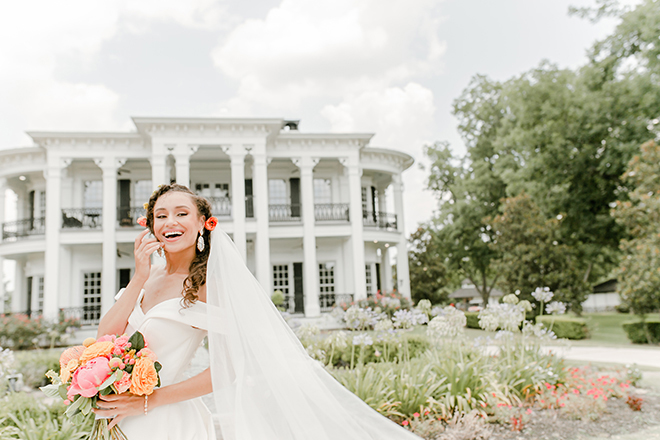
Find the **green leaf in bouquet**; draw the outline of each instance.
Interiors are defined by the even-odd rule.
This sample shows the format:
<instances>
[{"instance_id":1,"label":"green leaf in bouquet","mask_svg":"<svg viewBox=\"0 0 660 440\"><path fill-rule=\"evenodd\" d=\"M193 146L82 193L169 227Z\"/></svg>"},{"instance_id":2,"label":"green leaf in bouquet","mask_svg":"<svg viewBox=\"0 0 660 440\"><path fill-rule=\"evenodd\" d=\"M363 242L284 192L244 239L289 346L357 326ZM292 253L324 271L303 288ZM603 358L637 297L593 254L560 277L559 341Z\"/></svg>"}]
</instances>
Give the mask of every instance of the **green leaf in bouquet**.
<instances>
[{"instance_id":1,"label":"green leaf in bouquet","mask_svg":"<svg viewBox=\"0 0 660 440\"><path fill-rule=\"evenodd\" d=\"M136 331L129 339L129 341L127 341L131 343L131 349L135 349L136 353L143 349L145 346L144 338L142 334L138 331Z\"/></svg>"},{"instance_id":2,"label":"green leaf in bouquet","mask_svg":"<svg viewBox=\"0 0 660 440\"><path fill-rule=\"evenodd\" d=\"M84 398L85 401L81 404L79 409L82 414L87 415L89 414L93 406L92 403L93 399L91 398Z\"/></svg>"},{"instance_id":3,"label":"green leaf in bouquet","mask_svg":"<svg viewBox=\"0 0 660 440\"><path fill-rule=\"evenodd\" d=\"M78 396L74 401L74 402L70 404L65 412L65 416L66 414L68 418L72 417L80 412L80 407L83 403L83 401L88 399L81 396Z\"/></svg>"},{"instance_id":4,"label":"green leaf in bouquet","mask_svg":"<svg viewBox=\"0 0 660 440\"><path fill-rule=\"evenodd\" d=\"M118 380L122 377L123 373L121 370L117 370L106 379L98 388L99 391L102 391L107 388L113 383Z\"/></svg>"},{"instance_id":5,"label":"green leaf in bouquet","mask_svg":"<svg viewBox=\"0 0 660 440\"><path fill-rule=\"evenodd\" d=\"M154 361L154 366L156 371L158 372L162 369L162 365L157 361L155 363Z\"/></svg>"},{"instance_id":6,"label":"green leaf in bouquet","mask_svg":"<svg viewBox=\"0 0 660 440\"><path fill-rule=\"evenodd\" d=\"M68 388L67 384L60 384L58 388L59 396L63 399L65 400L68 399L67 393L68 389Z\"/></svg>"},{"instance_id":7,"label":"green leaf in bouquet","mask_svg":"<svg viewBox=\"0 0 660 440\"><path fill-rule=\"evenodd\" d=\"M52 384L42 387L40 387L40 390L47 396L52 398L56 397L60 397L60 391L59 393L60 385Z\"/></svg>"}]
</instances>

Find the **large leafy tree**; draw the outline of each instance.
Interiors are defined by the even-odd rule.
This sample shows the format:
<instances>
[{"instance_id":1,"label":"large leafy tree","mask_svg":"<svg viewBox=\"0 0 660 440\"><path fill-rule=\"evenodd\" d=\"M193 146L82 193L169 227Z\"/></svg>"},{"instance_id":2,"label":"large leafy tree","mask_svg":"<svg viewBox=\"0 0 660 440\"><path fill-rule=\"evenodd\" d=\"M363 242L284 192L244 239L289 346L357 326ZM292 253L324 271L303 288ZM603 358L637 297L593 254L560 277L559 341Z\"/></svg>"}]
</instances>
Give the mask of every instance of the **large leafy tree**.
<instances>
[{"instance_id":1,"label":"large leafy tree","mask_svg":"<svg viewBox=\"0 0 660 440\"><path fill-rule=\"evenodd\" d=\"M642 145L640 154L633 157L623 179L636 188L629 193L629 200L618 202L613 214L617 221L626 228L630 235L620 243L624 256L620 263L618 277L619 281L618 288L624 302L628 304L634 313L642 316L660 310L660 231L658 225L660 225L660 146L652 141Z\"/></svg>"},{"instance_id":2,"label":"large leafy tree","mask_svg":"<svg viewBox=\"0 0 660 440\"><path fill-rule=\"evenodd\" d=\"M520 291L519 298L535 302L531 294L537 287L549 287L554 293L554 299L567 303L574 312L581 313L581 304L586 298L589 288L575 265L576 257L574 249L560 242L560 225L564 217L546 219L528 194L524 193L518 196L506 199L503 204L503 212L490 222L496 237L492 245L500 251L500 258L494 261L494 267L501 275L500 284L506 292Z\"/></svg>"},{"instance_id":3,"label":"large leafy tree","mask_svg":"<svg viewBox=\"0 0 660 440\"><path fill-rule=\"evenodd\" d=\"M411 289L412 300L416 303L423 299L428 299L434 304L447 302L451 280L444 262L444 256L438 247L438 243L434 238L434 232L431 225L421 225L409 238L410 247L408 252Z\"/></svg>"}]
</instances>

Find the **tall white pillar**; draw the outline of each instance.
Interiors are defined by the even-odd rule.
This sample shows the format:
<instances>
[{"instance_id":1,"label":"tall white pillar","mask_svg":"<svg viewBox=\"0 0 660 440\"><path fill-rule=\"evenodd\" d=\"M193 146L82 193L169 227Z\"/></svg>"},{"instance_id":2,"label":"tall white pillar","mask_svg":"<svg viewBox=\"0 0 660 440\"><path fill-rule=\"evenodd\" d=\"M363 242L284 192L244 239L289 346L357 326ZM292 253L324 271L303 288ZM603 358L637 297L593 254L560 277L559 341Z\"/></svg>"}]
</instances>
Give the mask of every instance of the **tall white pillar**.
<instances>
[{"instance_id":1,"label":"tall white pillar","mask_svg":"<svg viewBox=\"0 0 660 440\"><path fill-rule=\"evenodd\" d=\"M256 235L255 255L256 263L256 277L259 281L266 292L271 293L272 289L270 257L269 226L268 190L267 160L264 145L263 152L259 151L253 152L253 199L257 230Z\"/></svg>"},{"instance_id":2,"label":"tall white pillar","mask_svg":"<svg viewBox=\"0 0 660 440\"><path fill-rule=\"evenodd\" d=\"M358 156L351 156L344 163L347 168L348 174L350 203L349 207L351 226L351 237L353 260L354 284L354 300L364 299L367 297L366 286L365 261L365 253L363 235L363 220L361 190L361 178L362 170L360 169Z\"/></svg>"},{"instance_id":3,"label":"tall white pillar","mask_svg":"<svg viewBox=\"0 0 660 440\"><path fill-rule=\"evenodd\" d=\"M393 174L393 185L395 212L397 219L397 229L399 233L399 242L397 246L397 289L402 295L409 298L411 295L407 244L408 244L405 233L403 209L403 187L400 174Z\"/></svg>"},{"instance_id":4,"label":"tall white pillar","mask_svg":"<svg viewBox=\"0 0 660 440\"><path fill-rule=\"evenodd\" d=\"M301 157L298 161L301 179L300 181L303 225L303 252L304 256L303 269L303 284L305 300L305 316L310 317L315 317L320 315L319 289L319 283L318 276L319 272L316 254L315 219L315 215L313 185L313 169L318 160L307 157Z\"/></svg>"},{"instance_id":5,"label":"tall white pillar","mask_svg":"<svg viewBox=\"0 0 660 440\"><path fill-rule=\"evenodd\" d=\"M5 192L7 188L7 182L5 178L0 178L0 234L3 234L4 229L5 215ZM6 295L5 286L4 258L0 256L0 312L3 313L5 312L4 306L5 302L5 293ZM0 235L0 241L2 241L2 235Z\"/></svg>"},{"instance_id":6,"label":"tall white pillar","mask_svg":"<svg viewBox=\"0 0 660 440\"><path fill-rule=\"evenodd\" d=\"M229 154L231 161L232 210L233 226L234 226L233 239L244 261L246 261L246 251L245 206L245 150L241 145L235 144L230 149Z\"/></svg>"},{"instance_id":7,"label":"tall white pillar","mask_svg":"<svg viewBox=\"0 0 660 440\"><path fill-rule=\"evenodd\" d=\"M103 170L103 239L102 250L101 311L102 316L114 305L114 299L117 289L117 273L116 269L117 251L116 233L117 221L117 169L125 163L126 159L118 159L114 157L107 157L95 160L96 164Z\"/></svg>"},{"instance_id":8,"label":"tall white pillar","mask_svg":"<svg viewBox=\"0 0 660 440\"><path fill-rule=\"evenodd\" d=\"M391 259L392 261L392 256L391 247L387 247L383 253L383 288L384 292L391 292L393 289L393 277Z\"/></svg>"},{"instance_id":9,"label":"tall white pillar","mask_svg":"<svg viewBox=\"0 0 660 440\"><path fill-rule=\"evenodd\" d=\"M46 173L46 211L45 232L46 250L45 248L44 313L45 319L56 319L58 313L60 276L60 260L59 256L60 234L62 220L61 203L61 182L63 169L71 163L71 159L63 159L56 156L49 158Z\"/></svg>"},{"instance_id":10,"label":"tall white pillar","mask_svg":"<svg viewBox=\"0 0 660 440\"><path fill-rule=\"evenodd\" d=\"M190 187L190 156L196 152L198 146L179 145L175 148L174 153L176 176L176 182L187 187Z\"/></svg>"},{"instance_id":11,"label":"tall white pillar","mask_svg":"<svg viewBox=\"0 0 660 440\"><path fill-rule=\"evenodd\" d=\"M156 142L154 142L152 146L152 153L150 159L152 170L152 186L154 190L158 188L159 185L165 184L169 184L169 180L166 175L167 158L168 154L163 144Z\"/></svg>"}]
</instances>

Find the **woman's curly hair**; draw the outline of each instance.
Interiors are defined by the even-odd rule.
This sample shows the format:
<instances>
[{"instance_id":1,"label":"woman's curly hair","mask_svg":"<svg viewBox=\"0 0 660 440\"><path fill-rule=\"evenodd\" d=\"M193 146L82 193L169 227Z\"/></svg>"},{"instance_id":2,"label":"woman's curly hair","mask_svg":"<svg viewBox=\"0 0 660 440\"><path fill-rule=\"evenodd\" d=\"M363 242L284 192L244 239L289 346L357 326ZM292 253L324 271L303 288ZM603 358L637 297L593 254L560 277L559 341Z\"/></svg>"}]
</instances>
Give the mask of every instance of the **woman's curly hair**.
<instances>
[{"instance_id":1,"label":"woman's curly hair","mask_svg":"<svg viewBox=\"0 0 660 440\"><path fill-rule=\"evenodd\" d=\"M183 296L184 306L188 307L198 300L198 290L206 283L206 273L208 257L209 257L211 244L210 239L210 230L203 235L205 246L201 252L196 248L196 255L193 259L189 267L189 274L184 281L183 286ZM169 192L182 192L188 194L196 205L199 216L207 220L212 216L212 209L208 200L193 193L190 189L185 186L174 183L169 185L161 185L151 196L148 202L146 217L149 230L154 234L154 207L159 197Z\"/></svg>"}]
</instances>

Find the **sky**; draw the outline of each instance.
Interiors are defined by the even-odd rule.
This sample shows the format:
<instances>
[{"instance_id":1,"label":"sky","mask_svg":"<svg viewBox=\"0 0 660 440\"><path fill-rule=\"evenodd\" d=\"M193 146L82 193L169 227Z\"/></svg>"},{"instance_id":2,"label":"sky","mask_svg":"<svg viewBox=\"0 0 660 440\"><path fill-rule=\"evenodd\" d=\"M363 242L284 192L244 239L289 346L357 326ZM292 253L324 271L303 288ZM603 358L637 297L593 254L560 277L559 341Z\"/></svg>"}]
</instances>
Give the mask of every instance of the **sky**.
<instances>
[{"instance_id":1,"label":"sky","mask_svg":"<svg viewBox=\"0 0 660 440\"><path fill-rule=\"evenodd\" d=\"M92 131L133 130L130 116L241 117L278 117L301 120L301 132L374 132L371 145L404 151L414 157L416 164L404 173L405 223L408 234L431 217L438 204L425 186L423 146L438 141L449 141L457 155L466 151L451 113L452 104L477 73L502 81L549 61L571 69L583 64L590 44L611 32L615 24L611 19L596 24L568 15L568 6L593 6L594 0L247 0L115 0L23 0L0 5L0 149L31 145L25 130L69 130Z\"/></svg>"}]
</instances>

